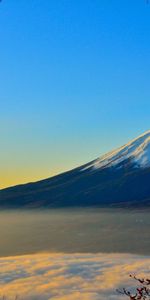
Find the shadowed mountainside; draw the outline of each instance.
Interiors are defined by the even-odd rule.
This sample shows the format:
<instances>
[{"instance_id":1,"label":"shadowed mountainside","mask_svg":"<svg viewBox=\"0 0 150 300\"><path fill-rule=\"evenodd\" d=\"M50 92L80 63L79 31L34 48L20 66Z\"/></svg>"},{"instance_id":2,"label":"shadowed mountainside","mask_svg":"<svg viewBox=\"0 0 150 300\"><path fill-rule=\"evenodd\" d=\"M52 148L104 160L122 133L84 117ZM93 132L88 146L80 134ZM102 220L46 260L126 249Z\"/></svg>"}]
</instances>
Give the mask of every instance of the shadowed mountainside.
<instances>
[{"instance_id":1,"label":"shadowed mountainside","mask_svg":"<svg viewBox=\"0 0 150 300\"><path fill-rule=\"evenodd\" d=\"M85 165L45 180L40 181L8 188L6 189L0 190L0 208L14 208L55 207L96 206L104 206L102 207L114 206L139 207L150 206L150 132L147 132L122 147L103 156Z\"/></svg>"}]
</instances>

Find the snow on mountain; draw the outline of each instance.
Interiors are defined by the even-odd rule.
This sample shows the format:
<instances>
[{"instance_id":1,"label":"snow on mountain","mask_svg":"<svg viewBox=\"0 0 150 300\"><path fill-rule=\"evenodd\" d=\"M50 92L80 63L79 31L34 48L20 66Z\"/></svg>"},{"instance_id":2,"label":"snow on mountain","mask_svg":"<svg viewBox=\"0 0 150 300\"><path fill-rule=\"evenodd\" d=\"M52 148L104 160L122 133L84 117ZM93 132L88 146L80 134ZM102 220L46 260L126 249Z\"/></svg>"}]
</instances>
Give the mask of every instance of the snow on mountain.
<instances>
[{"instance_id":1,"label":"snow on mountain","mask_svg":"<svg viewBox=\"0 0 150 300\"><path fill-rule=\"evenodd\" d=\"M139 167L144 168L150 167L150 130L131 141L123 146L104 155L90 163L81 169L81 171L83 171L89 169L96 169L109 167L116 166L120 163L128 159L132 159L131 160L135 165L135 167Z\"/></svg>"},{"instance_id":2,"label":"snow on mountain","mask_svg":"<svg viewBox=\"0 0 150 300\"><path fill-rule=\"evenodd\" d=\"M94 161L82 166L48 179L15 187L8 188L0 191L0 208L16 208L25 208L54 208L77 207L92 207L96 206L103 207L132 207L141 208L150 207L150 134L150 130L142 135L116 150L102 156ZM100 171L105 167L105 172ZM108 168L114 166L114 168Z\"/></svg>"}]
</instances>

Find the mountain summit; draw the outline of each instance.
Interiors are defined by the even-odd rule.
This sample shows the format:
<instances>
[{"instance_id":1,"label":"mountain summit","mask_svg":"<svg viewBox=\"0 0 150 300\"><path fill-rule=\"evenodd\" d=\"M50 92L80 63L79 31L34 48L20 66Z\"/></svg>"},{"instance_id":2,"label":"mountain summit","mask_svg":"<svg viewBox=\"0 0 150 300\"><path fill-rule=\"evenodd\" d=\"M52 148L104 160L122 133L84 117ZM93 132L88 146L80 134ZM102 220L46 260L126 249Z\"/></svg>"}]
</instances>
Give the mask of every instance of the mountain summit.
<instances>
[{"instance_id":1,"label":"mountain summit","mask_svg":"<svg viewBox=\"0 0 150 300\"><path fill-rule=\"evenodd\" d=\"M112 206L127 207L145 207L150 206L150 130L116 150L112 151L89 163L80 167L45 180L4 189L0 191L0 208L23 208L52 207L56 208L61 207L72 207L99 206L108 207Z\"/></svg>"},{"instance_id":2,"label":"mountain summit","mask_svg":"<svg viewBox=\"0 0 150 300\"><path fill-rule=\"evenodd\" d=\"M83 170L92 168L93 169L105 168L120 165L120 163L129 159L135 164L135 167L139 167L143 168L150 167L150 131L148 131L141 135L137 138L133 140L116 150L114 150L104 155L97 159L93 162L86 166L85 169L83 166Z\"/></svg>"}]
</instances>

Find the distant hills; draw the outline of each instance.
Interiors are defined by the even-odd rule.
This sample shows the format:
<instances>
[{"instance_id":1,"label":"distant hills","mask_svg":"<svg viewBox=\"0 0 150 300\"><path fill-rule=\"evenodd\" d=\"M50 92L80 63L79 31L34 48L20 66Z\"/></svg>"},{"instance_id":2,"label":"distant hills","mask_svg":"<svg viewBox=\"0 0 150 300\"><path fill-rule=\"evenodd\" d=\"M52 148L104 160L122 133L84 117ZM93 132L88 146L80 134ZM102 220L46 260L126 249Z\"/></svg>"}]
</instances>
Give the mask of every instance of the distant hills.
<instances>
[{"instance_id":1,"label":"distant hills","mask_svg":"<svg viewBox=\"0 0 150 300\"><path fill-rule=\"evenodd\" d=\"M147 132L118 149L108 153L95 160L80 167L45 180L12 187L0 190L0 208L47 208L78 207L96 206L111 207L146 207L150 206L150 131Z\"/></svg>"}]
</instances>

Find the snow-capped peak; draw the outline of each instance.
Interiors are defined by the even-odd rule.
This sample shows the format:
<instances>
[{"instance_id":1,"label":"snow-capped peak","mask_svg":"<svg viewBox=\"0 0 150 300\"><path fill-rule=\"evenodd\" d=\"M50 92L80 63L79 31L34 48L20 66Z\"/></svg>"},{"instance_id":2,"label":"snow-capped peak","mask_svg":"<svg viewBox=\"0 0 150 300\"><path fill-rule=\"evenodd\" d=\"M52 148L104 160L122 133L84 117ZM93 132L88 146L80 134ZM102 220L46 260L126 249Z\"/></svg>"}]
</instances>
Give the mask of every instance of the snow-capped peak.
<instances>
[{"instance_id":1,"label":"snow-capped peak","mask_svg":"<svg viewBox=\"0 0 150 300\"><path fill-rule=\"evenodd\" d=\"M82 172L83 171L90 168L91 169L96 169L109 167L118 165L120 163L128 159L132 159L131 160L135 165L137 167L145 168L150 167L150 130L133 140L121 147L116 150L114 150L102 156L91 163L82 168Z\"/></svg>"}]
</instances>

